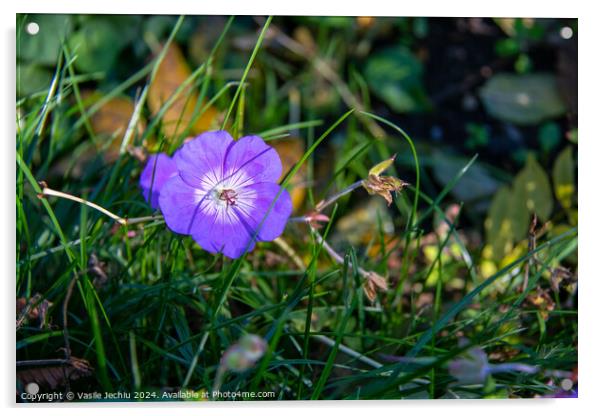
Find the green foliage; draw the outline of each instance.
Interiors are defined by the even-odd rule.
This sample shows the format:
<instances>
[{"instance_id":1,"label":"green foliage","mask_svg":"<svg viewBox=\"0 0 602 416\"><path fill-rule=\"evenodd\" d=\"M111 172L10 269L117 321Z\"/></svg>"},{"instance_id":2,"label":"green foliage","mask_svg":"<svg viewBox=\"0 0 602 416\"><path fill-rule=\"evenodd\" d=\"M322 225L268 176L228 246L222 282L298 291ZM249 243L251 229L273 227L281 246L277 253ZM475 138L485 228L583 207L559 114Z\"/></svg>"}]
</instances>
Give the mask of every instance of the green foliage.
<instances>
[{"instance_id":1,"label":"green foliage","mask_svg":"<svg viewBox=\"0 0 602 416\"><path fill-rule=\"evenodd\" d=\"M161 115L171 109L185 132L191 131L195 117L182 117L168 99L155 114L144 99L162 54L150 54L151 48L164 48L166 39L186 41L185 33L198 23L195 17L149 18L74 16L65 25L66 43L53 44L41 62L29 51L18 56L18 75L22 81L18 99L16 210L16 298L28 301L38 295L51 304L42 323L29 316L16 331L17 361L63 359L66 334L74 357L89 361L93 376L70 383L72 391L151 391L210 391L222 375L222 391L275 391L278 399L384 399L468 397L530 397L554 394L559 379L544 371L571 372L576 365L577 321L573 281L563 282L552 310L544 310L529 301L538 288L550 292L551 269L562 266L576 272L577 231L574 144L567 145L552 163L553 191L547 174L563 133L576 137L576 128L568 129L560 120L534 128L544 155L530 155L516 177L508 158L493 167L485 152L501 140L481 119L459 127L461 145L466 137L484 155L451 155L452 143L434 146L402 129L397 114L427 109L423 62L410 47L380 46L365 57L364 78L335 67L336 82L321 77L309 57L283 54L266 27L286 30L285 22L320 26L315 41L316 55L330 58L343 49L340 36L362 36L354 18L268 19L262 32L253 18L237 17L225 22L214 47L186 78L201 103L189 111L242 134L258 132L274 145L290 134L302 145L280 182L293 191L302 186L307 196L297 204L295 217L311 212L316 203L364 179L370 173L386 173L410 183L383 210L360 185L324 212L330 220L312 231L304 222L290 222L281 241L259 243L253 252L234 261L202 251L191 238L171 233L159 217L122 227L89 206L48 196L40 199L42 180L54 189L78 195L128 219L154 214L141 197L137 182L143 165L136 157L160 149L176 148L186 135L169 136ZM478 345L492 362L518 362L541 368L536 374L509 373L490 375L483 385L459 386L449 371L449 363ZM123 145L123 131L116 135L118 152L97 141L98 112L122 109L111 105L118 96L131 100L127 124L136 105L143 120ZM243 371L218 375L223 354L247 332L261 336L269 346L264 356ZM383 28L429 37L436 22L421 18L377 21L364 32L368 41ZM540 236L533 250L525 249L530 213L552 222L552 232ZM364 294L364 271L380 273L389 285L370 303ZM318 86L333 96L333 107L320 107L308 99ZM365 107L349 109L341 91L348 90ZM531 263L528 291L519 292L524 267ZM91 105L81 96L92 85L100 99ZM338 250L343 261L334 258L316 233ZM482 264L495 259L495 270L486 274ZM125 50L148 51L139 61ZM480 229L487 210L485 236ZM351 62L358 57L343 56L340 61ZM96 78L88 72L104 72ZM484 254L491 245L493 256Z\"/></svg>"},{"instance_id":2,"label":"green foliage","mask_svg":"<svg viewBox=\"0 0 602 416\"><path fill-rule=\"evenodd\" d=\"M500 73L493 76L480 91L480 95L486 108L490 115L501 120L523 125L533 125L550 118L558 117L566 111L566 107L557 89L555 77L551 74L538 73L521 75L505 74Z\"/></svg>"},{"instance_id":3,"label":"green foliage","mask_svg":"<svg viewBox=\"0 0 602 416\"><path fill-rule=\"evenodd\" d=\"M466 145L469 149L473 150L480 147L484 147L488 145L490 140L490 135L487 126L479 124L473 123L467 123L466 129L468 134L468 138L466 141Z\"/></svg>"},{"instance_id":4,"label":"green foliage","mask_svg":"<svg viewBox=\"0 0 602 416\"><path fill-rule=\"evenodd\" d=\"M365 66L364 75L373 93L383 100L394 110L401 113L424 110L427 105L422 86L422 65L410 50L404 47L391 47L379 51L371 55Z\"/></svg>"},{"instance_id":5,"label":"green foliage","mask_svg":"<svg viewBox=\"0 0 602 416\"><path fill-rule=\"evenodd\" d=\"M485 197L489 197L495 193L499 185L499 181L495 179L487 169L481 165L477 163L469 169L452 191L453 195L461 201L475 201ZM452 176L463 167L467 163L468 159L460 158L453 158L440 151L436 151L432 154L434 175L437 180L442 184L447 184Z\"/></svg>"},{"instance_id":6,"label":"green foliage","mask_svg":"<svg viewBox=\"0 0 602 416\"><path fill-rule=\"evenodd\" d=\"M538 217L540 221L544 222L548 220L553 210L553 199L549 180L547 174L539 164L532 153L527 156L526 166L520 171L516 177L513 185L516 193L516 198L519 204L524 204L519 208L523 209L528 213L535 213Z\"/></svg>"},{"instance_id":7,"label":"green foliage","mask_svg":"<svg viewBox=\"0 0 602 416\"><path fill-rule=\"evenodd\" d=\"M46 69L34 64L17 64L17 71L21 80L25 82L20 82L17 89L20 96L27 96L44 90L50 83L52 79L52 74Z\"/></svg>"},{"instance_id":8,"label":"green foliage","mask_svg":"<svg viewBox=\"0 0 602 416\"><path fill-rule=\"evenodd\" d=\"M551 122L546 122L539 128L538 133L538 141L541 148L545 153L548 153L555 149L560 143L562 133L560 128L557 123Z\"/></svg>"},{"instance_id":9,"label":"green foliage","mask_svg":"<svg viewBox=\"0 0 602 416\"><path fill-rule=\"evenodd\" d=\"M573 149L571 146L567 146L559 155L554 164L553 170L554 192L558 200L563 208L567 209L571 207L576 194L575 183L575 165L573 157Z\"/></svg>"},{"instance_id":10,"label":"green foliage","mask_svg":"<svg viewBox=\"0 0 602 416\"><path fill-rule=\"evenodd\" d=\"M501 260L505 256L509 253L517 242L523 240L526 236L528 228L529 218L524 206L518 196L515 189L507 186L502 186L496 193L490 205L485 226L487 242L492 248L493 254L492 258L497 261Z\"/></svg>"},{"instance_id":11,"label":"green foliage","mask_svg":"<svg viewBox=\"0 0 602 416\"><path fill-rule=\"evenodd\" d=\"M17 58L30 62L34 62L39 65L50 66L55 64L60 53L63 41L67 39L73 27L72 19L70 15L53 14L43 14L41 15L28 15L19 17L17 26L20 30L17 48ZM39 28L39 32L34 35L28 33L24 30L29 22L34 22L38 24Z\"/></svg>"},{"instance_id":12,"label":"green foliage","mask_svg":"<svg viewBox=\"0 0 602 416\"><path fill-rule=\"evenodd\" d=\"M69 38L68 44L70 48L77 56L74 67L79 71L84 73L91 72L105 72L114 67L115 62L121 51L138 33L136 29L141 19L137 16L120 16L116 18L108 18L95 16L83 18L79 25L79 29L74 32Z\"/></svg>"}]
</instances>

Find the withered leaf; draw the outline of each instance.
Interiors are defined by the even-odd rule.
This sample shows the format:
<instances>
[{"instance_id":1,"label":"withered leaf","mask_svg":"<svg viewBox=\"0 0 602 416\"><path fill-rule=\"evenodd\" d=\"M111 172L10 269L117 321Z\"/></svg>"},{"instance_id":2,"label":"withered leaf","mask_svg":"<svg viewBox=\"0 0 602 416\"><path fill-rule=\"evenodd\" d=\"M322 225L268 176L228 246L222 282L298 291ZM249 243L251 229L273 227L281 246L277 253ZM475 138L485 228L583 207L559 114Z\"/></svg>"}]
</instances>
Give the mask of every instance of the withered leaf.
<instances>
[{"instance_id":1,"label":"withered leaf","mask_svg":"<svg viewBox=\"0 0 602 416\"><path fill-rule=\"evenodd\" d=\"M70 364L63 366L59 365L27 368L17 370L17 380L24 385L31 383L35 383L45 389L54 390L67 384L67 380L72 381L91 376L93 371L87 360L72 357Z\"/></svg>"},{"instance_id":2,"label":"withered leaf","mask_svg":"<svg viewBox=\"0 0 602 416\"><path fill-rule=\"evenodd\" d=\"M148 96L148 104L153 115L157 114L178 88L189 78L192 73L180 49L175 43L170 43L164 58L149 89ZM173 137L185 131L193 121L190 132L196 134L210 129L216 120L218 113L212 106L194 121L194 112L199 98L192 85L188 85L163 115L163 131L167 137Z\"/></svg>"}]
</instances>

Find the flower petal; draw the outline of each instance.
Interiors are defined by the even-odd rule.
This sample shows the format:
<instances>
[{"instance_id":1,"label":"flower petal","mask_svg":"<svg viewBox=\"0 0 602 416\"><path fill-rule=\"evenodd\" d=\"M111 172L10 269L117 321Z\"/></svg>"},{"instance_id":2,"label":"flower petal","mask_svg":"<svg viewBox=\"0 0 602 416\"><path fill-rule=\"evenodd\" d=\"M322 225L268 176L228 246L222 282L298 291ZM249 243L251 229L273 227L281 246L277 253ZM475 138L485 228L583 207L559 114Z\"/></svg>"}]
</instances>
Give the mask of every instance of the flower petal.
<instances>
[{"instance_id":1,"label":"flower petal","mask_svg":"<svg viewBox=\"0 0 602 416\"><path fill-rule=\"evenodd\" d=\"M240 221L251 235L255 235L259 228L258 239L261 241L272 241L281 235L292 212L292 202L288 191L277 184L264 182L251 185L244 188L240 191L237 204L232 206ZM272 207L273 202L282 188L282 191L274 205Z\"/></svg>"},{"instance_id":2,"label":"flower petal","mask_svg":"<svg viewBox=\"0 0 602 416\"><path fill-rule=\"evenodd\" d=\"M196 188L205 189L209 188L214 185L222 179L224 162L228 150L234 142L231 136L225 131L221 130L219 131L207 132L200 135L183 145L174 155L174 159L181 177L187 184Z\"/></svg>"},{"instance_id":3,"label":"flower petal","mask_svg":"<svg viewBox=\"0 0 602 416\"><path fill-rule=\"evenodd\" d=\"M253 183L268 182L277 182L281 176L282 170L282 166L279 155L274 148L266 144L262 138L258 136L244 136L233 144L227 154L225 160L225 179L232 177L240 177L236 182L237 187L246 186Z\"/></svg>"},{"instance_id":4,"label":"flower petal","mask_svg":"<svg viewBox=\"0 0 602 416\"><path fill-rule=\"evenodd\" d=\"M251 241L252 237L247 231L244 226L233 213L232 207L228 207L229 212L226 214L222 211L214 217L202 222L194 231L193 236L194 240L204 249L212 253L216 253L220 252L230 258L239 258L248 251L251 251L255 245L255 241Z\"/></svg>"},{"instance_id":5,"label":"flower petal","mask_svg":"<svg viewBox=\"0 0 602 416\"><path fill-rule=\"evenodd\" d=\"M163 153L160 153L150 156L141 174L139 182L145 200L150 203L151 207L155 209L159 208L159 196L164 183L171 177L177 174L176 163L170 157Z\"/></svg>"},{"instance_id":6,"label":"flower petal","mask_svg":"<svg viewBox=\"0 0 602 416\"><path fill-rule=\"evenodd\" d=\"M159 205L163 214L167 226L174 232L182 234L192 234L199 227L202 222L207 220L206 215L203 209L210 202L206 196L200 191L190 186L184 181L180 175L176 175L171 178L164 184L159 197Z\"/></svg>"}]
</instances>

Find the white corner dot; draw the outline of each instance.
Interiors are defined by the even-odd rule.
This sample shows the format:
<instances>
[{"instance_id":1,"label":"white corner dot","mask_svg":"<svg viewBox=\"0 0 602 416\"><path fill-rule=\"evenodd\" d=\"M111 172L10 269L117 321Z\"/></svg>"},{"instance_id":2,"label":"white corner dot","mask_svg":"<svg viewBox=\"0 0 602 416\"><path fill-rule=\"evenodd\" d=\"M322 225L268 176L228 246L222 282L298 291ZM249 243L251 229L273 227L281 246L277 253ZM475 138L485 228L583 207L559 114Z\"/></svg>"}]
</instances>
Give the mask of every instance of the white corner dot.
<instances>
[{"instance_id":1,"label":"white corner dot","mask_svg":"<svg viewBox=\"0 0 602 416\"><path fill-rule=\"evenodd\" d=\"M563 379L561 382L561 388L566 391L570 391L573 386L573 383L571 379Z\"/></svg>"},{"instance_id":2,"label":"white corner dot","mask_svg":"<svg viewBox=\"0 0 602 416\"><path fill-rule=\"evenodd\" d=\"M31 22L27 24L26 29L27 33L31 35L36 35L39 31L39 25L35 22Z\"/></svg>"},{"instance_id":3,"label":"white corner dot","mask_svg":"<svg viewBox=\"0 0 602 416\"><path fill-rule=\"evenodd\" d=\"M33 382L28 384L27 385L25 388L26 392L32 395L36 395L39 391L39 385Z\"/></svg>"},{"instance_id":4,"label":"white corner dot","mask_svg":"<svg viewBox=\"0 0 602 416\"><path fill-rule=\"evenodd\" d=\"M573 30L570 27L566 26L560 29L560 36L564 39L568 40L568 39L572 38L573 34Z\"/></svg>"}]
</instances>

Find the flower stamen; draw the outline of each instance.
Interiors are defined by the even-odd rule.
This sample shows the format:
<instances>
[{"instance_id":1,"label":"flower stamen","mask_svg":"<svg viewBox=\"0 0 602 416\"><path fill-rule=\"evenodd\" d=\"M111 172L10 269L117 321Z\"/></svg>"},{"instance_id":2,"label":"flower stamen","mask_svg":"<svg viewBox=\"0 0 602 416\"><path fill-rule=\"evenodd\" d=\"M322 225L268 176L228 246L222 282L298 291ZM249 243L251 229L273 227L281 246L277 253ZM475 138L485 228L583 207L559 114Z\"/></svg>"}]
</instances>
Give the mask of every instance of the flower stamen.
<instances>
[{"instance_id":1,"label":"flower stamen","mask_svg":"<svg viewBox=\"0 0 602 416\"><path fill-rule=\"evenodd\" d=\"M234 205L236 201L237 195L236 191L232 189L224 189L219 192L219 197L218 195L219 200L224 201L225 201L228 206L233 205Z\"/></svg>"}]
</instances>

